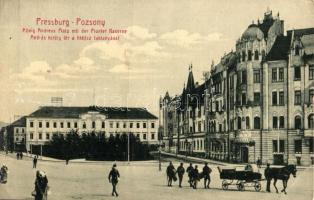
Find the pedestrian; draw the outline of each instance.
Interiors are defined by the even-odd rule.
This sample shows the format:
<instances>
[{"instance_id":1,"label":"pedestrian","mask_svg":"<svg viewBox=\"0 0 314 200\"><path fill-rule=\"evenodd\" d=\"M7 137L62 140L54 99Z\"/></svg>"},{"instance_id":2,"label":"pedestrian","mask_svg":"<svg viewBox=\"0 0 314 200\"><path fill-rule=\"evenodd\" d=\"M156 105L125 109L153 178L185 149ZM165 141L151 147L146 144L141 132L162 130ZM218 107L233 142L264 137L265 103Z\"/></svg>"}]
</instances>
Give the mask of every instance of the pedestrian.
<instances>
[{"instance_id":1,"label":"pedestrian","mask_svg":"<svg viewBox=\"0 0 314 200\"><path fill-rule=\"evenodd\" d=\"M182 186L183 174L184 176L185 170L183 166L183 163L180 163L180 165L177 169L178 176L179 180L179 185L180 189Z\"/></svg>"},{"instance_id":2,"label":"pedestrian","mask_svg":"<svg viewBox=\"0 0 314 200\"><path fill-rule=\"evenodd\" d=\"M195 167L193 171L193 189L197 189L197 183L199 180L199 174L198 167L196 164Z\"/></svg>"},{"instance_id":3,"label":"pedestrian","mask_svg":"<svg viewBox=\"0 0 314 200\"><path fill-rule=\"evenodd\" d=\"M259 169L260 167L261 169L261 166L262 162L260 158L258 158L256 163Z\"/></svg>"},{"instance_id":4,"label":"pedestrian","mask_svg":"<svg viewBox=\"0 0 314 200\"><path fill-rule=\"evenodd\" d=\"M19 159L19 153L17 151L16 157L18 161Z\"/></svg>"},{"instance_id":5,"label":"pedestrian","mask_svg":"<svg viewBox=\"0 0 314 200\"><path fill-rule=\"evenodd\" d=\"M113 164L113 166L109 174L108 178L110 183L112 183L112 188L113 186L112 192L112 196L116 195L117 197L118 195L118 194L116 190L116 189L118 182L118 181L120 177L119 171L117 169L117 165L115 164Z\"/></svg>"},{"instance_id":6,"label":"pedestrian","mask_svg":"<svg viewBox=\"0 0 314 200\"><path fill-rule=\"evenodd\" d=\"M193 181L193 173L194 169L192 163L190 163L190 164L186 171L187 171L189 179L188 181L190 185L190 187L193 187L193 183L192 185Z\"/></svg>"},{"instance_id":7,"label":"pedestrian","mask_svg":"<svg viewBox=\"0 0 314 200\"><path fill-rule=\"evenodd\" d=\"M205 189L209 189L210 181L211 181L210 176L211 171L212 173L212 169L208 167L208 163L206 162L204 167L203 168L203 173L202 171L204 178L204 187Z\"/></svg>"},{"instance_id":8,"label":"pedestrian","mask_svg":"<svg viewBox=\"0 0 314 200\"><path fill-rule=\"evenodd\" d=\"M5 183L3 184L7 183L7 180L8 168L4 163L0 170L0 183Z\"/></svg>"},{"instance_id":9,"label":"pedestrian","mask_svg":"<svg viewBox=\"0 0 314 200\"><path fill-rule=\"evenodd\" d=\"M268 162L264 172L264 175L267 181L266 190L268 192L272 192L270 190L271 178L270 169L270 165Z\"/></svg>"},{"instance_id":10,"label":"pedestrian","mask_svg":"<svg viewBox=\"0 0 314 200\"><path fill-rule=\"evenodd\" d=\"M175 176L175 169L171 161L170 162L168 166L166 171L167 175L168 186L171 187L172 187L172 180L176 179L174 178Z\"/></svg>"},{"instance_id":11,"label":"pedestrian","mask_svg":"<svg viewBox=\"0 0 314 200\"><path fill-rule=\"evenodd\" d=\"M47 177L45 173L45 172L37 170L36 172L35 187L34 191L32 193L33 196L35 196L35 200L45 200L47 199L48 181Z\"/></svg>"},{"instance_id":12,"label":"pedestrian","mask_svg":"<svg viewBox=\"0 0 314 200\"><path fill-rule=\"evenodd\" d=\"M34 156L33 161L33 168L36 168L37 167L37 163L38 159L37 156Z\"/></svg>"},{"instance_id":13,"label":"pedestrian","mask_svg":"<svg viewBox=\"0 0 314 200\"><path fill-rule=\"evenodd\" d=\"M20 152L20 158L22 161L23 157L23 152Z\"/></svg>"}]
</instances>

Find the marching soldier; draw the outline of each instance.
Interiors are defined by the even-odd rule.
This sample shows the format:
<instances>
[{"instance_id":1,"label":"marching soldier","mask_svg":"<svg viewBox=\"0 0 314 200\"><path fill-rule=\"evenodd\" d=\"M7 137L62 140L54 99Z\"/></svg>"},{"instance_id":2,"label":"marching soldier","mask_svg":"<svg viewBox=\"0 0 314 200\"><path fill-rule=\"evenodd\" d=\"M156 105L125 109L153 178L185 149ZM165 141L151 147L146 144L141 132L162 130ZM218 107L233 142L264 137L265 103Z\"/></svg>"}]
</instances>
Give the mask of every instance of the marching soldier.
<instances>
[{"instance_id":1,"label":"marching soldier","mask_svg":"<svg viewBox=\"0 0 314 200\"><path fill-rule=\"evenodd\" d=\"M206 162L204 167L203 168L204 184L204 188L207 189L205 188L209 189L209 185L211 180L210 177L210 173L212 172L211 168L208 167L208 163Z\"/></svg>"},{"instance_id":2,"label":"marching soldier","mask_svg":"<svg viewBox=\"0 0 314 200\"><path fill-rule=\"evenodd\" d=\"M192 165L192 163L190 163L189 168L188 166L187 171L189 179L188 181L190 185L190 187L193 187L193 173L194 169Z\"/></svg>"},{"instance_id":3,"label":"marching soldier","mask_svg":"<svg viewBox=\"0 0 314 200\"><path fill-rule=\"evenodd\" d=\"M182 186L183 174L184 176L185 170L183 166L183 163L180 163L180 165L177 169L177 171L179 179L179 185L180 189Z\"/></svg>"}]
</instances>

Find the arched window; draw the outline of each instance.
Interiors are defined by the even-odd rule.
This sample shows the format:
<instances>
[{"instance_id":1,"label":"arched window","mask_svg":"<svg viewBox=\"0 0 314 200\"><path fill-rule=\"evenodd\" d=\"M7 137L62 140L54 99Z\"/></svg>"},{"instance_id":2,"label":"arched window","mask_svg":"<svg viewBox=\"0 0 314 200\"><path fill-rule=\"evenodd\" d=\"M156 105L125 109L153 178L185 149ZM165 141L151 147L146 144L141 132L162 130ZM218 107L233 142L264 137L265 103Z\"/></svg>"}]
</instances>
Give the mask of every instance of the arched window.
<instances>
[{"instance_id":1,"label":"arched window","mask_svg":"<svg viewBox=\"0 0 314 200\"><path fill-rule=\"evenodd\" d=\"M251 61L252 59L252 51L250 50L248 50L248 60Z\"/></svg>"},{"instance_id":2,"label":"arched window","mask_svg":"<svg viewBox=\"0 0 314 200\"><path fill-rule=\"evenodd\" d=\"M250 120L248 116L246 118L246 129L250 129Z\"/></svg>"},{"instance_id":3,"label":"arched window","mask_svg":"<svg viewBox=\"0 0 314 200\"><path fill-rule=\"evenodd\" d=\"M244 62L246 58L246 54L245 51L242 51L242 62Z\"/></svg>"},{"instance_id":4,"label":"arched window","mask_svg":"<svg viewBox=\"0 0 314 200\"><path fill-rule=\"evenodd\" d=\"M314 114L310 114L308 117L308 128L310 129L314 129Z\"/></svg>"},{"instance_id":5,"label":"arched window","mask_svg":"<svg viewBox=\"0 0 314 200\"><path fill-rule=\"evenodd\" d=\"M301 129L302 123L301 121L301 117L300 116L296 116L295 119L295 129Z\"/></svg>"},{"instance_id":6,"label":"arched window","mask_svg":"<svg viewBox=\"0 0 314 200\"><path fill-rule=\"evenodd\" d=\"M254 60L258 60L259 58L259 54L257 50L255 50L254 55Z\"/></svg>"},{"instance_id":7,"label":"arched window","mask_svg":"<svg viewBox=\"0 0 314 200\"><path fill-rule=\"evenodd\" d=\"M238 123L238 130L242 129L241 128L241 117L238 117L237 121Z\"/></svg>"},{"instance_id":8,"label":"arched window","mask_svg":"<svg viewBox=\"0 0 314 200\"><path fill-rule=\"evenodd\" d=\"M94 129L96 126L96 124L94 120L92 123L92 128Z\"/></svg>"},{"instance_id":9,"label":"arched window","mask_svg":"<svg viewBox=\"0 0 314 200\"><path fill-rule=\"evenodd\" d=\"M82 126L84 130L85 128L86 130L86 123L84 122Z\"/></svg>"},{"instance_id":10,"label":"arched window","mask_svg":"<svg viewBox=\"0 0 314 200\"><path fill-rule=\"evenodd\" d=\"M300 48L297 44L295 47L295 55L299 55L300 53Z\"/></svg>"},{"instance_id":11,"label":"arched window","mask_svg":"<svg viewBox=\"0 0 314 200\"><path fill-rule=\"evenodd\" d=\"M260 129L260 118L258 117L254 117L254 129Z\"/></svg>"}]
</instances>

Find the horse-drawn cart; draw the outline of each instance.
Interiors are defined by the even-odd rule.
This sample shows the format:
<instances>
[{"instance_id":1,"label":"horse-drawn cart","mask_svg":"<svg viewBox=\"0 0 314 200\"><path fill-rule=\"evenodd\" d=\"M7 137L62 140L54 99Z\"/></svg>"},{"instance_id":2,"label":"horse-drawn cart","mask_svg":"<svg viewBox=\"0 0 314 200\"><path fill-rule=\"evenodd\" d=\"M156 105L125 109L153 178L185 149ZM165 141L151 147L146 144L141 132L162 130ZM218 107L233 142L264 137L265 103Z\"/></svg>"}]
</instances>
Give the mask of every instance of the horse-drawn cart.
<instances>
[{"instance_id":1,"label":"horse-drawn cart","mask_svg":"<svg viewBox=\"0 0 314 200\"><path fill-rule=\"evenodd\" d=\"M255 191L260 191L261 189L261 185L260 181L262 180L261 177L262 177L261 173L252 171L253 170L241 170L241 171L234 169L220 169L220 167L218 167L218 169L220 173L220 179L222 179L222 189L227 190L230 185L236 185L238 190L240 191L244 191L246 186L247 187L254 187Z\"/></svg>"}]
</instances>

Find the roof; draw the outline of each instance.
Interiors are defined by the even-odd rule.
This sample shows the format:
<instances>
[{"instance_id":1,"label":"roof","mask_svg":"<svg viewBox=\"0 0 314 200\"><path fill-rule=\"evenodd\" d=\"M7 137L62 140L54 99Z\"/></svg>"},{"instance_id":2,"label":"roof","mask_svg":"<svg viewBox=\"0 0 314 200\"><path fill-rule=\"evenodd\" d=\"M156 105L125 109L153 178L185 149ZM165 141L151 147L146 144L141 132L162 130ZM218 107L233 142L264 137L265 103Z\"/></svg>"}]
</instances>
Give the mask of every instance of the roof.
<instances>
[{"instance_id":1,"label":"roof","mask_svg":"<svg viewBox=\"0 0 314 200\"><path fill-rule=\"evenodd\" d=\"M268 61L281 60L285 60L288 58L288 54L290 45L289 38L286 36L277 36L277 37L272 47L266 57L267 62Z\"/></svg>"},{"instance_id":2,"label":"roof","mask_svg":"<svg viewBox=\"0 0 314 200\"><path fill-rule=\"evenodd\" d=\"M11 124L10 125L10 126L15 127L25 127L26 125L26 116L24 116L15 121Z\"/></svg>"},{"instance_id":3,"label":"roof","mask_svg":"<svg viewBox=\"0 0 314 200\"><path fill-rule=\"evenodd\" d=\"M263 33L257 25L253 24L251 24L242 35L241 38L243 40L249 40L254 39L252 40L256 39L261 40L264 38L264 34Z\"/></svg>"},{"instance_id":4,"label":"roof","mask_svg":"<svg viewBox=\"0 0 314 200\"><path fill-rule=\"evenodd\" d=\"M301 37L301 41L306 55L313 55L314 53L314 34L310 34L312 35L305 35Z\"/></svg>"},{"instance_id":5,"label":"roof","mask_svg":"<svg viewBox=\"0 0 314 200\"><path fill-rule=\"evenodd\" d=\"M314 28L304 28L306 29L301 29L289 30L287 31L287 35L290 36L292 35L292 32L294 32L294 37L301 37L301 36L314 34Z\"/></svg>"},{"instance_id":6,"label":"roof","mask_svg":"<svg viewBox=\"0 0 314 200\"><path fill-rule=\"evenodd\" d=\"M95 106L83 107L58 107L46 106L40 108L28 116L28 117L49 118L79 118L81 114L85 114L89 112L98 112L107 116L107 118L112 119L159 119L144 108L138 108L116 107L99 107Z\"/></svg>"}]
</instances>

